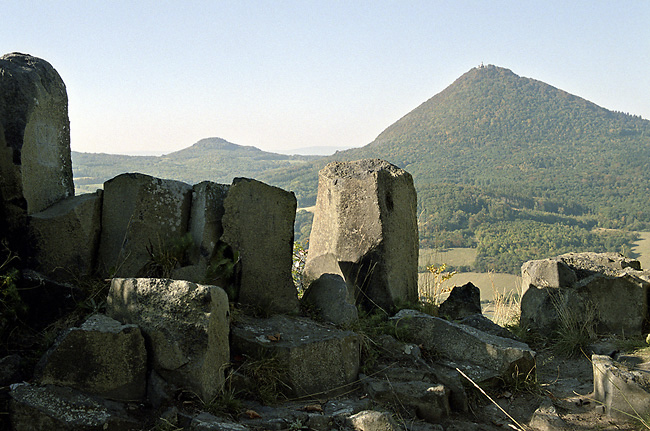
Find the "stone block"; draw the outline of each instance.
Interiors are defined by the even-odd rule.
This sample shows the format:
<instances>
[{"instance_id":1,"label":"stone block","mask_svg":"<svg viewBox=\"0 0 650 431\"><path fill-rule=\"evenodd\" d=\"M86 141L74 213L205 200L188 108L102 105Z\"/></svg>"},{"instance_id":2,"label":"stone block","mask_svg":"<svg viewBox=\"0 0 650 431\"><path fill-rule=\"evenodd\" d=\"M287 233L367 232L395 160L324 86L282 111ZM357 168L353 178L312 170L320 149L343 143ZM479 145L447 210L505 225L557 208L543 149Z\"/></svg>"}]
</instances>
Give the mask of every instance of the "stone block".
<instances>
[{"instance_id":1,"label":"stone block","mask_svg":"<svg viewBox=\"0 0 650 431\"><path fill-rule=\"evenodd\" d=\"M550 259L526 262L522 267L522 277L530 279L521 301L521 324L545 336L551 336L561 324L561 316L569 314L580 322L592 323L596 332L631 335L640 335L647 332L647 325L649 310L648 297L650 285L648 273L638 270L639 266L638 262L613 253L570 253ZM562 268L562 276L556 271L541 271L550 268Z\"/></svg>"},{"instance_id":2,"label":"stone block","mask_svg":"<svg viewBox=\"0 0 650 431\"><path fill-rule=\"evenodd\" d=\"M516 379L523 379L531 373L535 373L535 352L531 350L527 344L510 339L488 334L474 328L445 320L412 310L403 310L391 318L397 321L398 331L402 331L407 341L420 345L425 349L455 364L477 383L490 381L496 378L508 382L512 382Z\"/></svg>"},{"instance_id":3,"label":"stone block","mask_svg":"<svg viewBox=\"0 0 650 431\"><path fill-rule=\"evenodd\" d=\"M194 391L206 402L211 400L223 387L225 369L230 360L229 339L229 303L226 293L219 287L201 285L185 281L165 279L113 279L111 285L107 302L107 315L121 322L138 325L151 346L152 366L163 378L176 386Z\"/></svg>"},{"instance_id":4,"label":"stone block","mask_svg":"<svg viewBox=\"0 0 650 431\"><path fill-rule=\"evenodd\" d=\"M317 201L310 239L310 247L304 274L307 286L326 272L343 276L356 302L370 308L377 306L391 310L397 301L417 301L417 285L418 237L416 214L416 195L411 175L390 163L379 160L362 160L353 162L332 162L320 171Z\"/></svg>"},{"instance_id":5,"label":"stone block","mask_svg":"<svg viewBox=\"0 0 650 431\"><path fill-rule=\"evenodd\" d=\"M260 359L274 357L282 364L283 382L289 386L293 395L298 396L328 393L345 392L348 385L356 380L359 368L360 354L360 336L350 331L343 331L331 326L322 325L305 318L290 317L282 315L276 315L265 319L245 317L233 323L232 334L232 347L234 352Z\"/></svg>"},{"instance_id":6,"label":"stone block","mask_svg":"<svg viewBox=\"0 0 650 431\"><path fill-rule=\"evenodd\" d=\"M132 324L124 325L104 315L96 314L87 319L80 327L70 328L63 333L40 361L37 373L38 379L41 384L71 387L88 393L119 401L138 401L144 398L146 390L147 356L144 339L138 327Z\"/></svg>"},{"instance_id":7,"label":"stone block","mask_svg":"<svg viewBox=\"0 0 650 431\"><path fill-rule=\"evenodd\" d=\"M236 178L233 182L224 201L225 212L222 220L223 232L222 241L229 245L239 257L241 266L240 282L238 288L238 302L265 315L294 312L298 309L297 291L291 275L296 201L294 194L252 179Z\"/></svg>"},{"instance_id":8,"label":"stone block","mask_svg":"<svg viewBox=\"0 0 650 431\"><path fill-rule=\"evenodd\" d=\"M647 418L650 414L650 380L647 371L631 369L623 365L613 361L611 357L602 355L592 355L593 378L594 384L594 399L605 406L605 410L608 415L623 419L630 419L634 417Z\"/></svg>"},{"instance_id":9,"label":"stone block","mask_svg":"<svg viewBox=\"0 0 650 431\"><path fill-rule=\"evenodd\" d=\"M91 275L95 267L101 226L102 191L91 194L86 194L61 200L42 212L30 215L30 229L35 240L35 255L39 270L49 276L59 280L68 280Z\"/></svg>"},{"instance_id":10,"label":"stone block","mask_svg":"<svg viewBox=\"0 0 650 431\"><path fill-rule=\"evenodd\" d=\"M68 101L65 85L56 70L46 61L26 54L10 53L0 57L0 129L2 133L0 149L0 195L4 200L5 206L12 207L10 213L36 213L63 199L74 195L74 191L70 147L70 128L68 116Z\"/></svg>"},{"instance_id":11,"label":"stone block","mask_svg":"<svg viewBox=\"0 0 650 431\"><path fill-rule=\"evenodd\" d=\"M322 274L319 278L313 281L305 292L300 302L307 304L315 309L322 320L343 326L352 324L358 320L358 312L356 307L347 301L348 295L348 291L346 282L340 275L334 274Z\"/></svg>"},{"instance_id":12,"label":"stone block","mask_svg":"<svg viewBox=\"0 0 650 431\"><path fill-rule=\"evenodd\" d=\"M151 267L151 250L159 254L167 252L180 244L187 233L190 211L192 187L179 181L165 180L142 174L122 174L104 183L102 215L102 228L98 258L99 272L107 276L124 277L150 276L155 269Z\"/></svg>"},{"instance_id":13,"label":"stone block","mask_svg":"<svg viewBox=\"0 0 650 431\"><path fill-rule=\"evenodd\" d=\"M38 386L27 384L23 384L13 388L10 393L11 399L11 410L12 430L17 431L120 431L136 429L141 429L141 424L128 416L122 404L82 393L74 389L54 386Z\"/></svg>"}]
</instances>

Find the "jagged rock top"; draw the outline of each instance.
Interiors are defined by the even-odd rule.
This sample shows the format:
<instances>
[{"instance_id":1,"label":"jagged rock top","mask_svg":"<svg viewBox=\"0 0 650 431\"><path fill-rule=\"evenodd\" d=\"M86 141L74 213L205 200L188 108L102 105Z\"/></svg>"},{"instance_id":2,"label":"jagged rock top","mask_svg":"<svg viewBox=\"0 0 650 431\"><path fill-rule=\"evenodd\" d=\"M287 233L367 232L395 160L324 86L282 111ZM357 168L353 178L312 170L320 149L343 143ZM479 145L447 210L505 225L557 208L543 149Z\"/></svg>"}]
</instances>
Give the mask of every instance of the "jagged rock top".
<instances>
[{"instance_id":1,"label":"jagged rock top","mask_svg":"<svg viewBox=\"0 0 650 431\"><path fill-rule=\"evenodd\" d=\"M581 279L594 273L600 273L611 276L615 276L620 274L622 270L629 268L640 272L641 268L640 262L634 259L628 258L618 253L606 253L584 252L582 253L569 253L558 256L557 259L561 261L573 269L578 279Z\"/></svg>"},{"instance_id":2,"label":"jagged rock top","mask_svg":"<svg viewBox=\"0 0 650 431\"><path fill-rule=\"evenodd\" d=\"M321 175L329 177L346 178L361 178L373 173L381 171L385 171L389 173L393 176L410 175L402 169L386 161L379 159L365 159L361 160L348 162L334 162L330 163L321 171Z\"/></svg>"}]
</instances>

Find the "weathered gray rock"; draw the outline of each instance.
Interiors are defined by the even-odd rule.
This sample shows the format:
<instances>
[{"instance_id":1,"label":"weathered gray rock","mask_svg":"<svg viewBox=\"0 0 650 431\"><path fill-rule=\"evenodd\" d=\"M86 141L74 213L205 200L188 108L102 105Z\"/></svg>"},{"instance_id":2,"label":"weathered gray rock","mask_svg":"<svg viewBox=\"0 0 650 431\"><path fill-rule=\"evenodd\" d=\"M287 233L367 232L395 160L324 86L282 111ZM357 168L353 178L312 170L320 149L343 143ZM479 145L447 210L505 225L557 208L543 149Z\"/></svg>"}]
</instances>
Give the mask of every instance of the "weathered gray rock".
<instances>
[{"instance_id":1,"label":"weathered gray rock","mask_svg":"<svg viewBox=\"0 0 650 431\"><path fill-rule=\"evenodd\" d=\"M12 429L17 431L124 431L141 428L141 424L129 417L121 404L85 394L74 389L54 386L37 386L24 384L16 387L10 393L12 398L11 411Z\"/></svg>"},{"instance_id":2,"label":"weathered gray rock","mask_svg":"<svg viewBox=\"0 0 650 431\"><path fill-rule=\"evenodd\" d=\"M229 189L228 185L214 183L209 181L205 181L193 186L191 212L189 223L189 230L192 236L194 243L198 249L199 255L202 259L207 260L211 257L215 247L223 233L222 219L224 214L224 201Z\"/></svg>"},{"instance_id":3,"label":"weathered gray rock","mask_svg":"<svg viewBox=\"0 0 650 431\"><path fill-rule=\"evenodd\" d=\"M535 373L535 353L525 343L485 333L474 328L452 322L412 310L402 310L391 319L397 320L407 341L421 345L423 348L452 362L476 382L488 382L496 378L509 382L525 377L530 373Z\"/></svg>"},{"instance_id":4,"label":"weathered gray rock","mask_svg":"<svg viewBox=\"0 0 650 431\"><path fill-rule=\"evenodd\" d=\"M503 327L493 322L493 321L481 314L473 314L462 319L457 323L472 327L486 333L505 338L521 341L520 339L511 332Z\"/></svg>"},{"instance_id":5,"label":"weathered gray rock","mask_svg":"<svg viewBox=\"0 0 650 431\"><path fill-rule=\"evenodd\" d=\"M220 287L199 285L191 282L165 279L113 279L109 293L107 304L107 314L119 321L138 325L150 343L153 368L166 380L182 388L193 390L204 400L210 400L222 389L224 382L224 370L230 359L229 348L229 305L226 293Z\"/></svg>"},{"instance_id":6,"label":"weathered gray rock","mask_svg":"<svg viewBox=\"0 0 650 431\"><path fill-rule=\"evenodd\" d=\"M0 57L0 120L2 135L0 144L0 195L9 214L32 214L43 210L60 200L74 195L74 190L70 150L70 129L68 115L68 103L65 85L56 70L46 61L26 54L12 53Z\"/></svg>"},{"instance_id":7,"label":"weathered gray rock","mask_svg":"<svg viewBox=\"0 0 650 431\"><path fill-rule=\"evenodd\" d=\"M411 175L405 171L387 162L379 160L362 160L353 162L332 162L319 172L319 188L310 242L310 247L304 274L307 285L325 273L339 274L344 278L357 303L361 303L370 308L377 306L387 309L393 308L396 301L417 301L417 284L418 238L416 214L416 195Z\"/></svg>"},{"instance_id":8,"label":"weathered gray rock","mask_svg":"<svg viewBox=\"0 0 650 431\"><path fill-rule=\"evenodd\" d=\"M245 306L249 306L266 315L294 312L298 309L297 292L291 276L296 200L294 194L251 179L235 178L224 201L225 212L222 220L223 232L222 241L228 244L239 257L241 264L241 277L238 295L238 302Z\"/></svg>"},{"instance_id":9,"label":"weathered gray rock","mask_svg":"<svg viewBox=\"0 0 650 431\"><path fill-rule=\"evenodd\" d=\"M249 428L241 424L220 418L205 412L203 412L193 418L189 429L192 431L247 431Z\"/></svg>"},{"instance_id":10,"label":"weathered gray rock","mask_svg":"<svg viewBox=\"0 0 650 431\"><path fill-rule=\"evenodd\" d=\"M317 310L320 318L328 322L343 326L350 325L358 320L358 312L356 307L348 301L348 291L346 282L339 274L322 274L319 278L313 281L305 292L301 301Z\"/></svg>"},{"instance_id":11,"label":"weathered gray rock","mask_svg":"<svg viewBox=\"0 0 650 431\"><path fill-rule=\"evenodd\" d=\"M358 431L396 431L401 430L389 413L370 410L365 410L353 415L348 419L353 428Z\"/></svg>"},{"instance_id":12,"label":"weathered gray rock","mask_svg":"<svg viewBox=\"0 0 650 431\"><path fill-rule=\"evenodd\" d=\"M319 324L308 319L276 315L266 319L258 319L246 317L233 322L232 333L232 347L234 352L257 358L275 357L284 366L282 381L291 388L292 395L301 396L325 393L344 392L349 384L356 380L359 368L360 354L360 337L351 331L343 331L330 326Z\"/></svg>"},{"instance_id":13,"label":"weathered gray rock","mask_svg":"<svg viewBox=\"0 0 650 431\"><path fill-rule=\"evenodd\" d=\"M474 314L481 314L480 289L470 282L462 286L454 286L447 299L439 305L439 315L447 318L451 320L459 320Z\"/></svg>"},{"instance_id":14,"label":"weathered gray rock","mask_svg":"<svg viewBox=\"0 0 650 431\"><path fill-rule=\"evenodd\" d=\"M632 369L613 361L611 357L602 355L592 355L593 378L594 382L594 399L604 405L606 413L611 416L624 419L630 419L630 416L645 418L650 415L650 377L647 370L640 370Z\"/></svg>"},{"instance_id":15,"label":"weathered gray rock","mask_svg":"<svg viewBox=\"0 0 650 431\"><path fill-rule=\"evenodd\" d=\"M593 321L594 329L599 332L632 335L639 335L643 333L648 316L649 275L639 270L639 262L613 253L569 253L555 258L527 262L522 266L523 292L521 304L521 324L541 334L549 336L561 326L561 316L568 313L579 322Z\"/></svg>"},{"instance_id":16,"label":"weathered gray rock","mask_svg":"<svg viewBox=\"0 0 650 431\"><path fill-rule=\"evenodd\" d=\"M87 319L80 327L67 329L41 360L37 375L41 384L71 387L85 392L120 401L135 401L144 399L146 388L147 356L144 339L137 325L124 325L104 315L96 314Z\"/></svg>"},{"instance_id":17,"label":"weathered gray rock","mask_svg":"<svg viewBox=\"0 0 650 431\"><path fill-rule=\"evenodd\" d=\"M41 272L60 280L68 280L91 275L95 266L101 228L102 191L96 193L67 198L59 201L44 211L30 215L30 228L35 240L35 256Z\"/></svg>"},{"instance_id":18,"label":"weathered gray rock","mask_svg":"<svg viewBox=\"0 0 650 431\"><path fill-rule=\"evenodd\" d=\"M102 228L98 261L100 273L116 277L135 277L156 275L151 273L161 269L152 267L151 251L160 255L169 252L180 244L187 233L190 210L192 187L184 183L170 180L164 180L141 174L122 174L108 181L104 185L102 216Z\"/></svg>"},{"instance_id":19,"label":"weathered gray rock","mask_svg":"<svg viewBox=\"0 0 650 431\"><path fill-rule=\"evenodd\" d=\"M419 418L431 423L436 423L450 414L449 395L448 389L442 384L432 384L428 382L418 381L390 381L381 379L367 378L363 380L364 387L372 399L381 403L388 403L394 406L397 410L404 409L411 411Z\"/></svg>"}]
</instances>

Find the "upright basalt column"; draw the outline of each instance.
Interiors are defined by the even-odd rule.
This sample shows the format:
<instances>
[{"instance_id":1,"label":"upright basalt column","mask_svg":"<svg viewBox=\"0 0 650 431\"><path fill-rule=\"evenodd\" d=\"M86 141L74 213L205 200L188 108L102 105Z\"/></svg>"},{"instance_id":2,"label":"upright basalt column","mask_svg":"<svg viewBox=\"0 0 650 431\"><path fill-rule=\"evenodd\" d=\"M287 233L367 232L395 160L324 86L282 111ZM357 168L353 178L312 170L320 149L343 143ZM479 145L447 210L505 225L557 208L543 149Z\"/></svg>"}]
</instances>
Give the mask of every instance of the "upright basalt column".
<instances>
[{"instance_id":1,"label":"upright basalt column","mask_svg":"<svg viewBox=\"0 0 650 431\"><path fill-rule=\"evenodd\" d=\"M32 214L44 210L51 205L74 194L70 147L70 128L68 116L68 103L65 85L56 70L46 61L26 54L13 53L0 56L0 191L6 207L10 207L8 213L21 213Z\"/></svg>"},{"instance_id":2,"label":"upright basalt column","mask_svg":"<svg viewBox=\"0 0 650 431\"><path fill-rule=\"evenodd\" d=\"M319 172L319 188L305 273L308 285L324 274L338 274L343 276L348 286L350 301L363 304L367 307L393 308L396 302L417 300L417 280L418 236L416 210L417 199L411 174L385 161L375 159L350 162L332 162Z\"/></svg>"}]
</instances>

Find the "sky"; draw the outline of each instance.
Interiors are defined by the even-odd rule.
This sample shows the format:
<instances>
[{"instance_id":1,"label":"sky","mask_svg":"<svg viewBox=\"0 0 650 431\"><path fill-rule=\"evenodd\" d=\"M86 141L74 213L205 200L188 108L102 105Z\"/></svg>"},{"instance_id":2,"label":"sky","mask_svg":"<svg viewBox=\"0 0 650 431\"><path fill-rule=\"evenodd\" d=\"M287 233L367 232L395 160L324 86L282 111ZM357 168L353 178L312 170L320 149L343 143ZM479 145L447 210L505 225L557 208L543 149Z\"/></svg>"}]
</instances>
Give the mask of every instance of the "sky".
<instances>
[{"instance_id":1,"label":"sky","mask_svg":"<svg viewBox=\"0 0 650 431\"><path fill-rule=\"evenodd\" d=\"M650 0L580 1L431 0L427 1L343 0L122 1L118 0L3 0L0 53L23 52L48 60L60 74L67 87L73 151L125 154L162 154L185 148L205 137L219 137L240 145L252 145L269 152L317 146L351 147L366 145L391 124L445 88L467 71L483 63L508 68L518 75L536 79L605 107L650 119Z\"/></svg>"}]
</instances>

